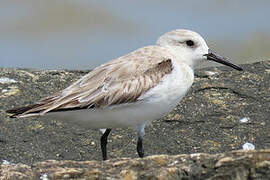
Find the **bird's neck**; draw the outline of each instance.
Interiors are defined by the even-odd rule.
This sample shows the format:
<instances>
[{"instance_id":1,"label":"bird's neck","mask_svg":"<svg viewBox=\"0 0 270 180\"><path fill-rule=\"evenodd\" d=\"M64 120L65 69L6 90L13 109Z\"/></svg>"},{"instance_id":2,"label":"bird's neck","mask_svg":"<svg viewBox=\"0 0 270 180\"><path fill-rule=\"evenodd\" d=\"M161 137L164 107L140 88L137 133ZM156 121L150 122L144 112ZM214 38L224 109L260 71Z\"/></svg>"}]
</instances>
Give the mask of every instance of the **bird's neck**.
<instances>
[{"instance_id":1,"label":"bird's neck","mask_svg":"<svg viewBox=\"0 0 270 180\"><path fill-rule=\"evenodd\" d=\"M182 51L178 49L168 46L166 47L175 58L175 62L176 61L181 64L184 63L190 67L191 69L195 69L193 68L197 65L192 60L188 58L189 55Z\"/></svg>"}]
</instances>

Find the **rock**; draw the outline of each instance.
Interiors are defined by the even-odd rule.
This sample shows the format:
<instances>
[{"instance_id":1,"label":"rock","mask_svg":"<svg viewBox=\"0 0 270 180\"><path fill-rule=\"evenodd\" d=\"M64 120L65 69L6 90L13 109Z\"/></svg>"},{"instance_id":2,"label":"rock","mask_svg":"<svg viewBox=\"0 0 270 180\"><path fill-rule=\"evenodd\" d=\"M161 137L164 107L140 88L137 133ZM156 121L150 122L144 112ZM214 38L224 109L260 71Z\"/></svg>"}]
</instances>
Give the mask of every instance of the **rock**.
<instances>
[{"instance_id":1,"label":"rock","mask_svg":"<svg viewBox=\"0 0 270 180\"><path fill-rule=\"evenodd\" d=\"M245 71L239 72L226 67L209 68L196 71L195 82L187 95L175 109L163 118L155 121L147 128L144 142L145 152L149 155L165 154L170 155L202 153L222 153L242 149L243 144L250 143L257 149L270 149L270 125L269 121L270 113L270 60L251 64L242 65ZM16 69L0 68L0 159L13 163L20 163L29 165L49 159L54 159L58 162L67 162L62 160L84 161L89 160L101 160L101 154L99 144L100 134L99 130L78 129L78 128L53 119L36 118L14 119L9 118L5 110L32 103L45 96L49 95L66 87L88 71L44 70ZM123 157L136 158L136 136L132 129L115 129L109 137L108 150L109 159ZM139 177L135 170L129 171L118 172L127 177ZM267 167L267 162L261 162L259 167ZM93 173L103 171L97 168ZM174 168L169 170L173 172Z\"/></svg>"},{"instance_id":2,"label":"rock","mask_svg":"<svg viewBox=\"0 0 270 180\"><path fill-rule=\"evenodd\" d=\"M166 155L161 155L149 156L143 159L121 158L108 160L104 162L100 161L78 161L62 160L64 161L50 160L36 163L32 166L22 165L24 164L2 165L0 167L0 179L74 179L122 179L126 180L147 179L169 180L180 179L206 179L210 180L223 179L241 179L270 179L270 150L269 150L245 151L235 151L214 155L201 153L188 155L186 154L170 156Z\"/></svg>"}]
</instances>

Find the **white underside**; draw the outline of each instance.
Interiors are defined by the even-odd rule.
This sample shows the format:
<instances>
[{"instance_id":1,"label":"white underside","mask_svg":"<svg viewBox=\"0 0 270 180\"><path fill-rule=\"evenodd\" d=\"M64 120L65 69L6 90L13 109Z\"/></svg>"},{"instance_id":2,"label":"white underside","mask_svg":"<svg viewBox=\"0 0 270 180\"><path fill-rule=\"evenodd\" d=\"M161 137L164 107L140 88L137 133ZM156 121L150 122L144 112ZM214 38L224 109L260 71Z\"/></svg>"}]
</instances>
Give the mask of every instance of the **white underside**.
<instances>
[{"instance_id":1,"label":"white underside","mask_svg":"<svg viewBox=\"0 0 270 180\"><path fill-rule=\"evenodd\" d=\"M140 129L152 121L160 118L165 115L173 109L184 96L192 84L193 82L193 70L189 66L185 65L178 66L174 64L174 68L171 74L164 76L161 83L150 90L146 94L142 95L136 103L132 103L112 106L104 108L79 110L47 113L47 116L55 118L81 127L88 128L113 128L132 127L135 129Z\"/></svg>"},{"instance_id":2,"label":"white underside","mask_svg":"<svg viewBox=\"0 0 270 180\"><path fill-rule=\"evenodd\" d=\"M55 118L58 120L62 120L66 122L66 123L70 123L80 127L89 128L115 128L132 127L136 129L140 128L149 122L149 124L152 120L160 118L163 115L169 112L177 103L171 104L171 108L168 108L168 105L155 103L151 103L137 102L139 103L127 104L123 105L100 109L89 109L70 111L50 113L46 116Z\"/></svg>"}]
</instances>

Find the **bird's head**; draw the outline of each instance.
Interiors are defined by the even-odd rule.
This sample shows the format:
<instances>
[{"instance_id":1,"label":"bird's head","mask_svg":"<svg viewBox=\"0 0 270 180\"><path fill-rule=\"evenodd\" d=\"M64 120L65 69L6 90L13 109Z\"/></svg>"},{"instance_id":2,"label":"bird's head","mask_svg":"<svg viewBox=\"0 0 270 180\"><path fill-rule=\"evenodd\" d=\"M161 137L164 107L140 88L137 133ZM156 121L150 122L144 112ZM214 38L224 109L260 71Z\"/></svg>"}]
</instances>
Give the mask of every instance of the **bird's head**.
<instances>
[{"instance_id":1,"label":"bird's head","mask_svg":"<svg viewBox=\"0 0 270 180\"><path fill-rule=\"evenodd\" d=\"M238 70L243 70L242 68L238 66L231 63L228 58L219 55L210 49L209 48L206 43L204 39L197 33L193 31L182 29L178 29L173 31L166 33L159 38L157 42L157 44L163 47L169 48L174 54L176 57L190 66L193 67L203 61L208 60L214 61L231 67Z\"/></svg>"}]
</instances>

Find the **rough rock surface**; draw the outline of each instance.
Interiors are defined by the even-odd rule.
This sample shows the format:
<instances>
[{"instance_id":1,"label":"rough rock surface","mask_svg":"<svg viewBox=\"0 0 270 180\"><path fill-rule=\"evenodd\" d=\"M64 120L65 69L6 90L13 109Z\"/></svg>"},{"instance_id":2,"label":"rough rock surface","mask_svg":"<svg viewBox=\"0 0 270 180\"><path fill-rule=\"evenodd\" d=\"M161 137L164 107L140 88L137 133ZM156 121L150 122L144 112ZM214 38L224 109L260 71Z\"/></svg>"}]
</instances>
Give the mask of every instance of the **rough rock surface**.
<instances>
[{"instance_id":1,"label":"rough rock surface","mask_svg":"<svg viewBox=\"0 0 270 180\"><path fill-rule=\"evenodd\" d=\"M241 72L225 67L209 68L196 71L196 78L191 90L176 108L164 118L154 121L146 130L144 141L145 152L149 155L166 154L171 155L197 153L221 153L241 149L244 143L249 142L255 145L256 149L266 149L270 147L270 61L257 62L259 63L241 65L245 70ZM52 119L36 118L14 119L9 118L5 110L31 103L66 87L86 73L86 71L46 70L12 69L0 68L0 159L15 163L21 163L30 165L42 161L50 159L61 160L50 162L64 164L71 161L60 161L64 160L74 160L78 161L93 160L101 160L101 155L99 145L100 132L96 130L80 129L65 123ZM109 158L127 157L132 158L137 157L136 148L136 136L132 129L115 129L109 137L108 152ZM199 156L216 157L222 155L201 155ZM170 159L183 156L165 156ZM25 165L26 169L31 167ZM28 170L33 173L33 169ZM150 160L137 161L142 162ZM137 170L143 167L139 166Z\"/></svg>"},{"instance_id":2,"label":"rough rock surface","mask_svg":"<svg viewBox=\"0 0 270 180\"><path fill-rule=\"evenodd\" d=\"M0 179L41 179L45 180L50 179L107 179L116 180L121 179L125 180L148 179L166 180L183 179L200 179L217 180L221 179L232 180L252 180L250 179L266 180L270 179L270 150L261 150L259 151L235 151L227 153L213 155L200 153L187 155L186 154L173 156L163 155L148 156L148 157L142 159L136 158L135 159L127 158L111 159L104 162L100 161L73 161L67 160L63 161L49 160L36 163L32 166L22 164L0 165Z\"/></svg>"}]
</instances>

